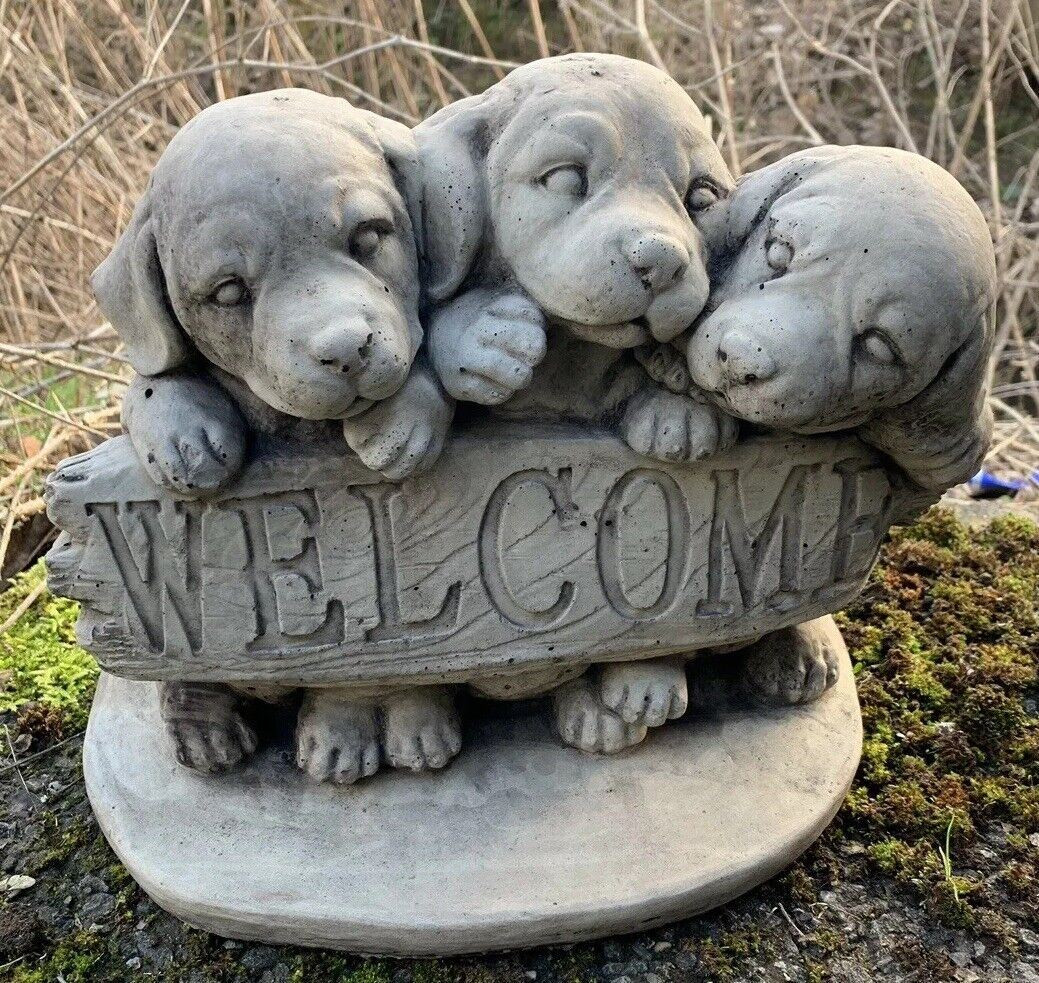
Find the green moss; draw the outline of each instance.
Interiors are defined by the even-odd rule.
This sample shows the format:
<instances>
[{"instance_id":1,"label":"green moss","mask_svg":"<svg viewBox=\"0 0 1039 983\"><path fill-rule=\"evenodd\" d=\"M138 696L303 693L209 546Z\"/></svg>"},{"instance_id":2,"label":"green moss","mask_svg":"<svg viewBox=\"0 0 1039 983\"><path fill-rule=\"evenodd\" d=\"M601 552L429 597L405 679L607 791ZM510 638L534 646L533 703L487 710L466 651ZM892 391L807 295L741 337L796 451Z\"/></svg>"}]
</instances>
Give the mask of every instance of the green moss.
<instances>
[{"instance_id":1,"label":"green moss","mask_svg":"<svg viewBox=\"0 0 1039 983\"><path fill-rule=\"evenodd\" d=\"M63 980L67 983L96 983L101 978L97 972L98 965L105 957L105 948L102 936L81 931L64 938L44 961L31 967L23 965L16 967L11 978L13 983L54 983L58 980Z\"/></svg>"},{"instance_id":2,"label":"green moss","mask_svg":"<svg viewBox=\"0 0 1039 983\"><path fill-rule=\"evenodd\" d=\"M915 525L894 531L859 601L838 617L855 666L864 720L863 760L856 784L846 802L841 831L867 844L867 856L875 868L918 896L943 924L999 933L1002 919L986 892L957 871L985 868L981 834L999 821L1000 833L1023 836L1039 822L1039 731L1033 705L1039 647L1039 526L1019 517L998 519L981 531L968 530L947 510L933 509ZM1031 865L1023 864L1006 873L1006 883L1022 895L1033 919L1039 917ZM946 863L946 832L953 829Z\"/></svg>"},{"instance_id":3,"label":"green moss","mask_svg":"<svg viewBox=\"0 0 1039 983\"><path fill-rule=\"evenodd\" d=\"M52 596L45 590L0 640L0 712L16 711L34 703L59 710L73 728L84 727L99 669L93 658L75 643L75 625L79 608L75 602ZM44 578L44 568L42 560L30 570L16 577L7 591L0 595L0 623L5 622L28 596L37 589Z\"/></svg>"},{"instance_id":4,"label":"green moss","mask_svg":"<svg viewBox=\"0 0 1039 983\"><path fill-rule=\"evenodd\" d=\"M388 983L391 977L386 964L380 961L366 961L359 967L342 977L342 983Z\"/></svg>"}]
</instances>

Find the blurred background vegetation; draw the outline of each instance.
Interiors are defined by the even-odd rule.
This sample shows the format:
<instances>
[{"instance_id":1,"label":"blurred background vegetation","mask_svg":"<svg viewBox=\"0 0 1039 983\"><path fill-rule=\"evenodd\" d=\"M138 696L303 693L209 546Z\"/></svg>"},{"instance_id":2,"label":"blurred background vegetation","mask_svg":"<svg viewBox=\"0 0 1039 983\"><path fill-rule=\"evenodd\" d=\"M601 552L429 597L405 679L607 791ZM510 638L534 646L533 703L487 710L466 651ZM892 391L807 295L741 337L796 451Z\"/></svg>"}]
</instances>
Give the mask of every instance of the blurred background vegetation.
<instances>
[{"instance_id":1,"label":"blurred background vegetation","mask_svg":"<svg viewBox=\"0 0 1039 983\"><path fill-rule=\"evenodd\" d=\"M743 173L799 148L823 142L889 144L921 152L951 170L967 187L989 216L1001 276L993 401L999 423L991 467L1028 478L1039 463L1039 389L1036 384L1039 307L1039 44L1036 4L1026 0L393 0L1 0L0 21L0 562L4 576L26 567L46 545L41 480L56 460L118 430L118 401L129 371L91 295L87 279L124 225L155 161L175 130L207 104L249 91L291 85L315 88L411 123L458 97L482 90L519 62L574 50L605 50L645 59L671 71L708 115L732 171Z\"/></svg>"}]
</instances>

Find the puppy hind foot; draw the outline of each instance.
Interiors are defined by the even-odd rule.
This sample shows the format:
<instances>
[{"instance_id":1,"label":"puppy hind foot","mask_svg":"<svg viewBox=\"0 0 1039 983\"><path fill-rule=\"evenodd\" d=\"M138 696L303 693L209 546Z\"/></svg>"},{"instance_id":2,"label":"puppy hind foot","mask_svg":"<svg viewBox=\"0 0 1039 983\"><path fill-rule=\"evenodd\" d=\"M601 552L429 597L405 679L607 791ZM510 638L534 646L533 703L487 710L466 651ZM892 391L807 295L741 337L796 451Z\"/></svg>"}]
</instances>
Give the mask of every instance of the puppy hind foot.
<instances>
[{"instance_id":1,"label":"puppy hind foot","mask_svg":"<svg viewBox=\"0 0 1039 983\"><path fill-rule=\"evenodd\" d=\"M381 699L382 723L382 745L387 763L396 768L420 771L444 768L459 752L462 744L461 727L452 690L443 686L421 686L390 695Z\"/></svg>"},{"instance_id":2,"label":"puppy hind foot","mask_svg":"<svg viewBox=\"0 0 1039 983\"><path fill-rule=\"evenodd\" d=\"M615 712L603 706L598 697L597 686L585 675L559 688L553 695L553 708L556 730L565 744L583 751L607 754L615 753L638 744L646 737L648 730L645 724L628 724Z\"/></svg>"},{"instance_id":3,"label":"puppy hind foot","mask_svg":"<svg viewBox=\"0 0 1039 983\"><path fill-rule=\"evenodd\" d=\"M744 651L740 675L741 688L751 700L762 706L777 707L807 703L817 699L838 680L840 668L839 655L829 643L828 636L812 621L771 633Z\"/></svg>"},{"instance_id":4,"label":"puppy hind foot","mask_svg":"<svg viewBox=\"0 0 1039 983\"><path fill-rule=\"evenodd\" d=\"M362 778L375 774L381 762L377 709L372 701L353 698L350 694L333 689L315 689L307 692L298 714L296 740L296 764L315 781L352 784Z\"/></svg>"},{"instance_id":5,"label":"puppy hind foot","mask_svg":"<svg viewBox=\"0 0 1039 983\"><path fill-rule=\"evenodd\" d=\"M217 684L167 682L160 685L160 714L174 749L177 761L184 766L203 773L216 773L232 769L254 752L257 746L256 733L241 713L242 699L227 687Z\"/></svg>"}]
</instances>

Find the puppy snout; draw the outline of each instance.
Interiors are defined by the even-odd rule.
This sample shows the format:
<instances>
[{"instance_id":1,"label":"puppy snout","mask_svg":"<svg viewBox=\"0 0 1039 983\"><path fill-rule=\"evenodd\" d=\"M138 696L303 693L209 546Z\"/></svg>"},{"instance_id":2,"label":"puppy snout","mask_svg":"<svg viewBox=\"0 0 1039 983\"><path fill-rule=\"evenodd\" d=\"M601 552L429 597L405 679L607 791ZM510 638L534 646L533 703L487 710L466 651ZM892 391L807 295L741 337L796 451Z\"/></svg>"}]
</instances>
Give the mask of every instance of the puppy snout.
<instances>
[{"instance_id":1,"label":"puppy snout","mask_svg":"<svg viewBox=\"0 0 1039 983\"><path fill-rule=\"evenodd\" d=\"M650 233L639 236L628 243L625 252L631 265L646 287L654 292L662 291L681 278L690 263L690 256L687 247L675 238L659 233Z\"/></svg>"},{"instance_id":2,"label":"puppy snout","mask_svg":"<svg viewBox=\"0 0 1039 983\"><path fill-rule=\"evenodd\" d=\"M731 384L744 385L768 380L776 374L776 363L760 344L751 337L737 332L729 332L719 344L717 354L723 377Z\"/></svg>"},{"instance_id":3,"label":"puppy snout","mask_svg":"<svg viewBox=\"0 0 1039 983\"><path fill-rule=\"evenodd\" d=\"M332 370L347 374L357 374L367 366L373 334L365 321L357 319L343 323L335 323L325 326L309 338L308 346L311 354L316 362Z\"/></svg>"}]
</instances>

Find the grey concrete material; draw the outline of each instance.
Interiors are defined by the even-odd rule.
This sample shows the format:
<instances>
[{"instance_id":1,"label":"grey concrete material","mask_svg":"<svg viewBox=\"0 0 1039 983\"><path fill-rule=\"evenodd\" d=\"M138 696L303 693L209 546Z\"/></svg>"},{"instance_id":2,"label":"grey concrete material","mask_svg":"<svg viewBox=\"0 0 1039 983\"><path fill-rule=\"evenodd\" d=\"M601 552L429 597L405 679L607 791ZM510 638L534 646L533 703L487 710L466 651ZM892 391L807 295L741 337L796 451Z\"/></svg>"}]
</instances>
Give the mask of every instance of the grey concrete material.
<instances>
[{"instance_id":1,"label":"grey concrete material","mask_svg":"<svg viewBox=\"0 0 1039 983\"><path fill-rule=\"evenodd\" d=\"M495 674L681 653L747 639L839 609L859 592L902 492L855 439L758 437L706 463L652 466L602 431L494 422L455 435L438 465L425 475L396 485L382 481L345 453L280 445L258 448L237 486L203 503L182 500L153 486L124 437L64 463L48 482L50 516L65 533L47 557L52 589L83 602L79 637L106 669L129 678L337 685L463 682Z\"/></svg>"},{"instance_id":2,"label":"grey concrete material","mask_svg":"<svg viewBox=\"0 0 1039 983\"><path fill-rule=\"evenodd\" d=\"M923 489L937 493L976 474L991 439L991 414L986 402L993 331L990 308L996 291L995 258L988 226L976 203L949 173L921 156L890 148L864 147L818 147L796 153L743 178L730 198L705 212L700 221L714 253L716 275L707 311L684 342L692 383L723 411L761 427L807 433L851 429L891 458Z\"/></svg>"},{"instance_id":3,"label":"grey concrete material","mask_svg":"<svg viewBox=\"0 0 1039 983\"><path fill-rule=\"evenodd\" d=\"M99 304L123 340L130 363L144 376L127 393L123 420L155 481L190 495L203 495L234 480L248 439L242 423L254 430L288 429L298 421L341 420L348 443L368 465L394 478L428 464L441 447L450 422L449 403L427 369L415 368L428 382L404 386L421 342L416 236L421 194L417 148L409 129L334 98L298 88L232 98L204 110L177 133L160 158L125 232L91 279Z\"/></svg>"},{"instance_id":4,"label":"grey concrete material","mask_svg":"<svg viewBox=\"0 0 1039 983\"><path fill-rule=\"evenodd\" d=\"M448 392L457 398L490 405L506 404L519 394L522 408L509 407L508 414L547 418L574 416L597 420L616 410L641 387L660 395L659 405L641 405L623 434L648 431L639 441L639 452L672 460L693 456L668 434L689 427L683 402L661 394L626 350L649 340L669 341L688 327L703 308L708 292L704 244L696 223L699 214L727 193L733 182L701 114L687 94L664 72L641 61L605 54L575 54L541 60L519 68L483 93L450 105L416 127L424 184L424 275L430 300L429 343L432 361ZM578 354L567 360L585 376L585 386L541 363L561 332ZM634 387L611 385L618 372L638 380Z\"/></svg>"},{"instance_id":5,"label":"grey concrete material","mask_svg":"<svg viewBox=\"0 0 1039 983\"><path fill-rule=\"evenodd\" d=\"M660 730L638 750L610 757L583 755L557 746L540 714L523 704L469 721L466 747L451 769L439 775L385 774L347 790L308 784L274 747L235 774L215 779L177 768L160 741L154 685L102 677L88 729L84 765L89 796L107 838L131 873L161 905L198 927L237 937L408 956L452 954L565 942L648 928L722 904L783 869L815 839L835 813L853 777L860 752L861 728L851 668L843 651L841 679L814 704L780 710L731 711L715 718L691 715ZM842 645L830 618L823 621L835 644Z\"/></svg>"}]
</instances>

